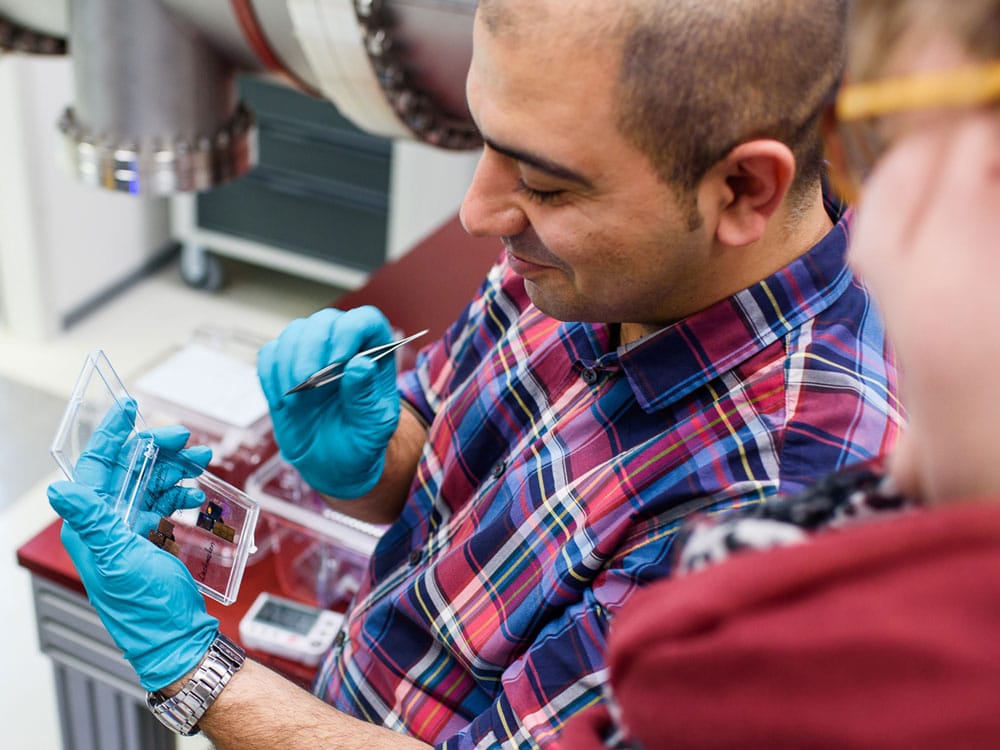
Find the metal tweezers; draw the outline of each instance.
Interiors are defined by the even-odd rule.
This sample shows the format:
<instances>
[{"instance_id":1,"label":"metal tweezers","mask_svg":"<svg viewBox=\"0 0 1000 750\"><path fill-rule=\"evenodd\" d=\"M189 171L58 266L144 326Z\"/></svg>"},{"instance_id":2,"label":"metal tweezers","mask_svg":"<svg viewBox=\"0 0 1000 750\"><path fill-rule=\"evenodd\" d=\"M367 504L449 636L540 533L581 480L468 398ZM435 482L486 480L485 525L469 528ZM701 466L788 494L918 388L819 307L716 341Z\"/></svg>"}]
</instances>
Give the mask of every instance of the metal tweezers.
<instances>
[{"instance_id":1,"label":"metal tweezers","mask_svg":"<svg viewBox=\"0 0 1000 750\"><path fill-rule=\"evenodd\" d=\"M337 380L343 376L348 360L340 360L327 365L284 393L285 396L297 392L321 387ZM412 335L356 353L351 358L359 356L366 356L373 360L377 360L394 352L403 346L427 333L428 328Z\"/></svg>"}]
</instances>

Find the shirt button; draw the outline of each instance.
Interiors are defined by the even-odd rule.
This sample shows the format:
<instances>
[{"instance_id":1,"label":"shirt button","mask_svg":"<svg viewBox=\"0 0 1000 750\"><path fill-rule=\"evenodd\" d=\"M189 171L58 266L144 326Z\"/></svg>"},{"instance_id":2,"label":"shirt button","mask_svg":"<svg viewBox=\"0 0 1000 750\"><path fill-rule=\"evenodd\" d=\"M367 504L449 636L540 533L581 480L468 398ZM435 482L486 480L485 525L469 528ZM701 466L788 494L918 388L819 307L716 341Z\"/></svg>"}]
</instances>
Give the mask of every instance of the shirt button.
<instances>
[{"instance_id":1,"label":"shirt button","mask_svg":"<svg viewBox=\"0 0 1000 750\"><path fill-rule=\"evenodd\" d=\"M418 548L411 551L409 555L409 563L412 567L416 565L420 562L422 555L422 550Z\"/></svg>"},{"instance_id":2,"label":"shirt button","mask_svg":"<svg viewBox=\"0 0 1000 750\"><path fill-rule=\"evenodd\" d=\"M587 367L582 370L581 376L584 382L588 384L594 384L598 378L598 374L596 369L591 367Z\"/></svg>"},{"instance_id":3,"label":"shirt button","mask_svg":"<svg viewBox=\"0 0 1000 750\"><path fill-rule=\"evenodd\" d=\"M505 471L506 467L506 462L502 460L497 462L491 470L491 474L494 479L498 479L502 476Z\"/></svg>"}]
</instances>

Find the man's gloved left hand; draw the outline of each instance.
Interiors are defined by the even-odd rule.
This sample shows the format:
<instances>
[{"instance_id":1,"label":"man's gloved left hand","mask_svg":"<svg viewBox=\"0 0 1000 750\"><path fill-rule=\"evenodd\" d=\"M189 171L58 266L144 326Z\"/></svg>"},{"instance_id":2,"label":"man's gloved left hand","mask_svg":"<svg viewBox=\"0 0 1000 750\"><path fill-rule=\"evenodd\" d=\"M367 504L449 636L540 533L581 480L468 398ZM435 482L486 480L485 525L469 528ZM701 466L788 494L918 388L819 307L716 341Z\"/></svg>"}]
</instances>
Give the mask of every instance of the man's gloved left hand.
<instances>
[{"instance_id":1,"label":"man's gloved left hand","mask_svg":"<svg viewBox=\"0 0 1000 750\"><path fill-rule=\"evenodd\" d=\"M114 484L114 473L120 471L119 457L126 449L135 407L131 405L123 412L110 416L95 434L76 467L83 482L54 482L48 489L49 503L64 520L61 539L80 575L93 606L147 690L159 690L183 677L200 663L218 631L218 621L207 613L203 598L189 572L180 560L143 537L161 515L168 515L180 507L194 507L201 502L200 492L173 486L180 478L205 469L211 452L201 447L181 450L188 437L185 429L169 428L151 433L161 452L161 469L150 482L133 532L115 512L105 489ZM171 459L180 456L183 460L176 465Z\"/></svg>"}]
</instances>

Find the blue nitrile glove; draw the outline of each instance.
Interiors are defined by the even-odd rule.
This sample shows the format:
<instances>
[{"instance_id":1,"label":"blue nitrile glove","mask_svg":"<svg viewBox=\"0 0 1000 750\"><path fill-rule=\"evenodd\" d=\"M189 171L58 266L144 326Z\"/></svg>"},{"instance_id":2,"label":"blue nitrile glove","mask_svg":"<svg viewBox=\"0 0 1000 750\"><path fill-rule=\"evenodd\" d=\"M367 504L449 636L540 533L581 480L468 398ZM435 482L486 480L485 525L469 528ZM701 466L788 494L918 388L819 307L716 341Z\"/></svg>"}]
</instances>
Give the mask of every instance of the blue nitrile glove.
<instances>
[{"instance_id":1,"label":"blue nitrile glove","mask_svg":"<svg viewBox=\"0 0 1000 750\"><path fill-rule=\"evenodd\" d=\"M134 403L109 415L91 439L77 464L77 473L84 482L54 482L47 491L51 506L63 517L62 540L102 621L147 690L156 691L180 679L199 664L218 631L218 621L207 613L203 599L191 575L180 560L143 537L160 519L180 507L193 507L203 502L202 492L172 486L180 478L201 473L212 454L204 447L181 450L189 435L182 427L150 431L160 449L156 470L147 487L133 532L114 511L107 489L114 486L122 471L121 458L128 454Z\"/></svg>"},{"instance_id":2,"label":"blue nitrile glove","mask_svg":"<svg viewBox=\"0 0 1000 750\"><path fill-rule=\"evenodd\" d=\"M138 436L152 438L158 449L157 457L143 497L136 513L135 529L143 536L156 527L161 517L170 516L176 509L199 507L204 500L204 494L200 489L175 486L180 479L199 475L211 461L211 449L205 446L184 447L191 433L181 424L153 429ZM91 436L75 467L75 477L85 485L93 489L113 503L120 487L131 478L126 476L135 438L129 439L136 413L136 402L130 399L121 402L117 408L112 408Z\"/></svg>"},{"instance_id":3,"label":"blue nitrile glove","mask_svg":"<svg viewBox=\"0 0 1000 750\"><path fill-rule=\"evenodd\" d=\"M291 323L277 338L265 344L258 355L258 373L270 411L276 441L282 454L314 489L336 498L354 498L371 491L383 473L386 449L399 421L400 401L395 381L396 371L392 355L373 362L369 357L353 357L357 352L392 341L392 332L387 320L378 309L365 305L345 312L328 308ZM350 358L343 377L332 384L284 396L285 392L328 364Z\"/></svg>"}]
</instances>

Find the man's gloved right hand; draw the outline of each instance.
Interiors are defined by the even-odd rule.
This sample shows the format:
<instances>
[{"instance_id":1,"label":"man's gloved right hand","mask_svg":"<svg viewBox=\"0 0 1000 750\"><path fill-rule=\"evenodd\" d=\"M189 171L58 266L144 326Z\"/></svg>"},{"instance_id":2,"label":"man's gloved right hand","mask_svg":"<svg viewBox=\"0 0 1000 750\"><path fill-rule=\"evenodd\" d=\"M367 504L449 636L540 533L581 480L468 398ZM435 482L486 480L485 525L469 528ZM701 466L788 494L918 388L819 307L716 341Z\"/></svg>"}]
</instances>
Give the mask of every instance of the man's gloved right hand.
<instances>
[{"instance_id":1,"label":"man's gloved right hand","mask_svg":"<svg viewBox=\"0 0 1000 750\"><path fill-rule=\"evenodd\" d=\"M354 355L363 350L390 342L393 336L388 321L375 307L365 306L346 311L325 308L306 319L294 320L278 337L264 345L258 355L258 373L270 410L275 438L282 454L314 489L336 498L354 498L371 491L383 473L386 449L398 423L400 406L394 359L390 356L377 361ZM326 365L338 360L349 360L342 378L330 384L285 396L285 392Z\"/></svg>"}]
</instances>

